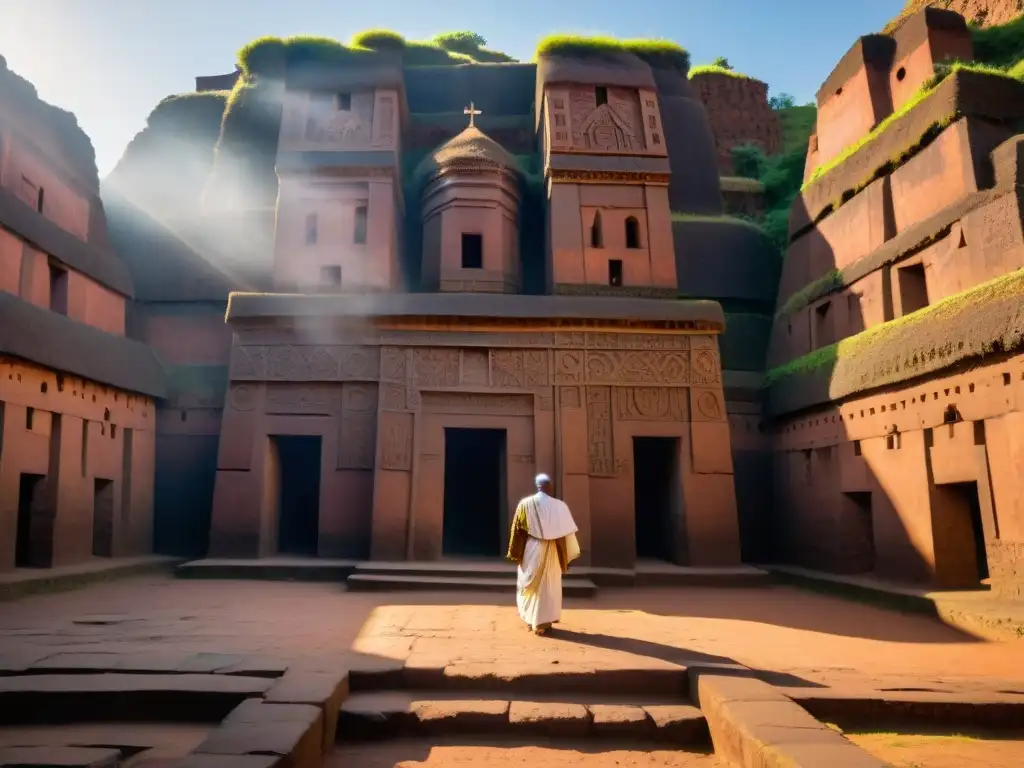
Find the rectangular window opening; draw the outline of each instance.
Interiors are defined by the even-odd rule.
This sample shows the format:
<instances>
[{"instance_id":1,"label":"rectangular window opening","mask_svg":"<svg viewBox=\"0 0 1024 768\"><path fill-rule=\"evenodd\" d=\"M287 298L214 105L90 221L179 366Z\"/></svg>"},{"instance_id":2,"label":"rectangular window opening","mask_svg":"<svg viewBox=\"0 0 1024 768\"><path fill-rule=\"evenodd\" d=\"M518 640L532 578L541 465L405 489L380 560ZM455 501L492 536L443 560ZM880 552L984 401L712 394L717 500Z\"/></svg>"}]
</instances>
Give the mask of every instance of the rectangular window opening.
<instances>
[{"instance_id":1,"label":"rectangular window opening","mask_svg":"<svg viewBox=\"0 0 1024 768\"><path fill-rule=\"evenodd\" d=\"M609 285L619 287L623 285L623 264L622 260L613 259L608 262L608 275Z\"/></svg>"},{"instance_id":2,"label":"rectangular window opening","mask_svg":"<svg viewBox=\"0 0 1024 768\"><path fill-rule=\"evenodd\" d=\"M342 277L342 270L340 266L336 265L326 266L321 268L321 274L320 283L324 291L329 292L337 291L341 287Z\"/></svg>"},{"instance_id":3,"label":"rectangular window opening","mask_svg":"<svg viewBox=\"0 0 1024 768\"><path fill-rule=\"evenodd\" d=\"M462 268L471 269L479 269L483 267L482 233L463 233L461 236L461 254Z\"/></svg>"}]
</instances>

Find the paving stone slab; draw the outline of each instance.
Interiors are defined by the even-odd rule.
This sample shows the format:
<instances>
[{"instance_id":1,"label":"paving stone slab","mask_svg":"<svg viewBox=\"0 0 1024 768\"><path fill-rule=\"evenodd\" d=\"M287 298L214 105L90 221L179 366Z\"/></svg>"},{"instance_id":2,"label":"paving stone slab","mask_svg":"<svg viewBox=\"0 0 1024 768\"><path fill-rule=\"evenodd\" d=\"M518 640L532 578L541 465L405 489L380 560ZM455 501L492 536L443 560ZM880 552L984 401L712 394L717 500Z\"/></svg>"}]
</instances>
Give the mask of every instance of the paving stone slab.
<instances>
[{"instance_id":1,"label":"paving stone slab","mask_svg":"<svg viewBox=\"0 0 1024 768\"><path fill-rule=\"evenodd\" d=\"M239 705L225 718L224 723L299 722L303 722L323 728L322 722L323 712L319 707L313 705L299 704L281 704L269 703L260 699L248 699Z\"/></svg>"},{"instance_id":2,"label":"paving stone slab","mask_svg":"<svg viewBox=\"0 0 1024 768\"><path fill-rule=\"evenodd\" d=\"M233 654L209 653L197 653L188 657L177 670L183 673L213 673L243 662L245 657Z\"/></svg>"},{"instance_id":3,"label":"paving stone slab","mask_svg":"<svg viewBox=\"0 0 1024 768\"><path fill-rule=\"evenodd\" d=\"M610 691L623 695L686 695L689 686L686 667L626 669L599 669L586 665L539 663L535 665L525 665L521 663L460 663L447 665L440 674L430 661L419 667L415 653L407 660L403 674L403 687L419 690L465 690L484 691L497 689L522 694L559 693L578 695L603 695Z\"/></svg>"},{"instance_id":4,"label":"paving stone slab","mask_svg":"<svg viewBox=\"0 0 1024 768\"><path fill-rule=\"evenodd\" d=\"M590 724L590 713L584 705L572 703L534 702L512 701L509 710L509 722L513 732L523 732L547 737L580 738L587 736Z\"/></svg>"},{"instance_id":5,"label":"paving stone slab","mask_svg":"<svg viewBox=\"0 0 1024 768\"><path fill-rule=\"evenodd\" d=\"M215 670L217 674L275 678L281 677L289 669L290 663L285 660L272 657L258 656L252 656L243 659L228 666Z\"/></svg>"},{"instance_id":6,"label":"paving stone slab","mask_svg":"<svg viewBox=\"0 0 1024 768\"><path fill-rule=\"evenodd\" d=\"M11 714L4 716L14 724L56 724L81 721L84 711L94 721L123 720L133 722L157 721L180 722L218 722L246 698L260 696L273 685L273 681L261 678L208 675L141 675L114 673L97 674L43 674L0 677L0 710Z\"/></svg>"},{"instance_id":7,"label":"paving stone slab","mask_svg":"<svg viewBox=\"0 0 1024 768\"><path fill-rule=\"evenodd\" d=\"M120 760L120 753L117 749L72 747L0 747L0 766L7 768L23 767L56 768L115 768Z\"/></svg>"},{"instance_id":8,"label":"paving stone slab","mask_svg":"<svg viewBox=\"0 0 1024 768\"><path fill-rule=\"evenodd\" d=\"M418 721L413 710L413 696L407 692L390 691L355 695L343 702L340 708L336 733L338 741L371 740L414 735L417 731Z\"/></svg>"},{"instance_id":9,"label":"paving stone slab","mask_svg":"<svg viewBox=\"0 0 1024 768\"><path fill-rule=\"evenodd\" d=\"M321 734L322 749L328 751L335 740L340 706L349 697L349 675L347 671L318 671L294 669L287 672L275 682L265 695L265 700L269 703L292 704L306 704L318 707L323 713L323 726Z\"/></svg>"},{"instance_id":10,"label":"paving stone slab","mask_svg":"<svg viewBox=\"0 0 1024 768\"><path fill-rule=\"evenodd\" d=\"M298 721L279 721L275 722L235 722L221 724L194 752L198 754L240 755L276 755L286 758L287 765L301 768L319 766L323 758L322 730L306 722Z\"/></svg>"},{"instance_id":11,"label":"paving stone slab","mask_svg":"<svg viewBox=\"0 0 1024 768\"><path fill-rule=\"evenodd\" d=\"M707 721L703 713L695 707L687 705L650 705L644 707L655 727L655 736L658 740L683 745L705 745L711 742Z\"/></svg>"}]
</instances>

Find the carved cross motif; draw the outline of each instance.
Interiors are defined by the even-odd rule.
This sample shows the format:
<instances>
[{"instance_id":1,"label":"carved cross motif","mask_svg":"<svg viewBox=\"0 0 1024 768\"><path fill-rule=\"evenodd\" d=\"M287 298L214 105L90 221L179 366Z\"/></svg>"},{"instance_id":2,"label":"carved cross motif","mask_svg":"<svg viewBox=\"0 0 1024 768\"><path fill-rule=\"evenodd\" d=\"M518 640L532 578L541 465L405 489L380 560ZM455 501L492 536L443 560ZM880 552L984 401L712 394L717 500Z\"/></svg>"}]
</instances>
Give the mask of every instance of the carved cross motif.
<instances>
[{"instance_id":1,"label":"carved cross motif","mask_svg":"<svg viewBox=\"0 0 1024 768\"><path fill-rule=\"evenodd\" d=\"M482 111L476 109L475 105L472 101L469 106L464 109L464 114L469 115L469 127L475 127L475 116L482 114Z\"/></svg>"}]
</instances>

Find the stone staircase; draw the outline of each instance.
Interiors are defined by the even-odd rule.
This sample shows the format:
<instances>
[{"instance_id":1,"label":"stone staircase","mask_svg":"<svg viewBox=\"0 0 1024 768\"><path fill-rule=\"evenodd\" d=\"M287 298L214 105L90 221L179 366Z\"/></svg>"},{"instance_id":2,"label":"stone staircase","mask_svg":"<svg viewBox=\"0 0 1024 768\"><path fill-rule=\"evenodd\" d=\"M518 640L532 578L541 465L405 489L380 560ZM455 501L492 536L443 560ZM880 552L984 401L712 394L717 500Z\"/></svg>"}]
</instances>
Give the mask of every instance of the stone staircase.
<instances>
[{"instance_id":1,"label":"stone staircase","mask_svg":"<svg viewBox=\"0 0 1024 768\"><path fill-rule=\"evenodd\" d=\"M599 749L598 741L639 753L660 748L703 755L712 752L707 719L691 702L685 668L667 673L663 670L648 671L592 670L552 674L515 674L510 676L447 674L442 670L424 670L419 675L407 667L401 675L352 672L350 677L351 693L341 706L337 720L336 750L359 746L362 759L372 752L376 743L382 750L393 749L384 742L424 740L434 744L458 738L464 744L486 743L494 747L536 744L584 743Z\"/></svg>"},{"instance_id":2,"label":"stone staircase","mask_svg":"<svg viewBox=\"0 0 1024 768\"><path fill-rule=\"evenodd\" d=\"M513 593L516 586L516 565L504 562L473 562L451 561L429 562L371 562L357 564L346 580L349 591L480 591ZM563 581L563 593L566 597L591 598L597 593L597 587L591 579L570 574Z\"/></svg>"}]
</instances>

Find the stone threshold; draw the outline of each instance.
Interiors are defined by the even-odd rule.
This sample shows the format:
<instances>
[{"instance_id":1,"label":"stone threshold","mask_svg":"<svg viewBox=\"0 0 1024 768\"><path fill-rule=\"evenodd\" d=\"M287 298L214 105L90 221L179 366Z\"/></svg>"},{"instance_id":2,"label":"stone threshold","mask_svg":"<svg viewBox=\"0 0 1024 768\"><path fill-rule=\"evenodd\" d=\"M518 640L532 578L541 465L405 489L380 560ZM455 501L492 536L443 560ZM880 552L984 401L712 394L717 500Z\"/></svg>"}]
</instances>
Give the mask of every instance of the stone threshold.
<instances>
[{"instance_id":1,"label":"stone threshold","mask_svg":"<svg viewBox=\"0 0 1024 768\"><path fill-rule=\"evenodd\" d=\"M835 574L792 566L778 565L764 565L764 569L781 581L810 589L866 602L899 611L925 614L938 619L948 625L980 638L993 641L1016 640L1024 637L1024 600L1019 601L1000 599L985 589L958 591L938 591L888 580L873 576Z\"/></svg>"},{"instance_id":2,"label":"stone threshold","mask_svg":"<svg viewBox=\"0 0 1024 768\"><path fill-rule=\"evenodd\" d=\"M7 573L0 573L0 601L15 599L33 594L62 591L78 588L94 582L152 573L169 573L182 559L171 557L151 555L147 556L104 559L96 558L86 562L50 568L19 568Z\"/></svg>"},{"instance_id":3,"label":"stone threshold","mask_svg":"<svg viewBox=\"0 0 1024 768\"><path fill-rule=\"evenodd\" d=\"M175 569L176 576L184 578L282 580L317 582L349 582L349 587L373 589L399 588L404 580L412 590L429 590L433 584L439 591L462 588L468 591L495 586L494 582L514 577L516 566L499 558L463 559L444 559L436 561L368 561L325 558L274 556L263 558L211 558L183 563ZM657 561L641 560L632 568L616 568L577 566L570 568L567 578L571 586L576 585L581 596L590 596L595 587L749 587L769 585L772 580L771 574L760 568L744 565L717 567L690 567Z\"/></svg>"}]
</instances>

